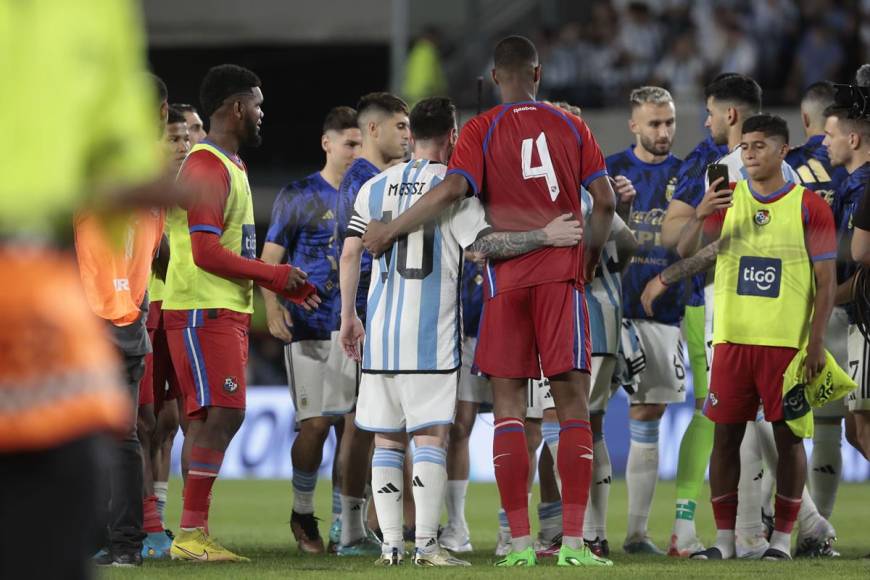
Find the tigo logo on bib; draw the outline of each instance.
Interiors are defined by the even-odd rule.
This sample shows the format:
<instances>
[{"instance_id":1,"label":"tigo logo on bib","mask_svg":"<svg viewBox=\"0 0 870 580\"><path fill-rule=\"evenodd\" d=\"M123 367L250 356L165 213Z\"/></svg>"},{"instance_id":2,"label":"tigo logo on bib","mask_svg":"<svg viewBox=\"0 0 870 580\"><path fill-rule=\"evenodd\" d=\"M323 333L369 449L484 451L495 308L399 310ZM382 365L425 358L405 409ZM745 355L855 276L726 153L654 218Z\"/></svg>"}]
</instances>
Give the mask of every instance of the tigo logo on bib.
<instances>
[{"instance_id":1,"label":"tigo logo on bib","mask_svg":"<svg viewBox=\"0 0 870 580\"><path fill-rule=\"evenodd\" d=\"M779 259L742 256L739 263L739 272L737 288L737 294L744 295L775 298L779 296L781 279L782 265Z\"/></svg>"}]
</instances>

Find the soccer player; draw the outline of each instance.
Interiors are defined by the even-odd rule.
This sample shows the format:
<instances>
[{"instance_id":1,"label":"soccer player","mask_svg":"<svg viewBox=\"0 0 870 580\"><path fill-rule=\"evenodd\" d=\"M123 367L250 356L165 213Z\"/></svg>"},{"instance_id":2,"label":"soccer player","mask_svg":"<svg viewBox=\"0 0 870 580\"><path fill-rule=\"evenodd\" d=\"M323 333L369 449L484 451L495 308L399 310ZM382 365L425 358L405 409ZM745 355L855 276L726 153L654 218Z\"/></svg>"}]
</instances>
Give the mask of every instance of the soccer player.
<instances>
[{"instance_id":1,"label":"soccer player","mask_svg":"<svg viewBox=\"0 0 870 580\"><path fill-rule=\"evenodd\" d=\"M423 566L463 566L469 563L454 558L438 544L436 534L446 480L446 438L454 416L461 347L458 286L463 247L492 259L504 259L550 245L570 247L580 242L580 223L563 214L536 231L491 233L480 201L471 198L406 236L398 238L391 249L377 260L373 268L365 327L356 314L358 283L363 246L360 239L371 219L394 219L420 201L427 190L445 179L446 163L456 142L455 108L448 99L436 97L421 101L410 114L416 159L393 167L365 183L356 200L341 263L342 315L341 341L347 354L362 362L363 374L355 422L363 429L377 433L372 475L375 503L384 537L381 565L395 565L401 562L403 550L401 502L406 431L414 436L413 490L416 510L415 564Z\"/></svg>"},{"instance_id":2,"label":"soccer player","mask_svg":"<svg viewBox=\"0 0 870 580\"><path fill-rule=\"evenodd\" d=\"M740 446L747 424L755 419L759 397L763 402L765 418L773 424L778 455L775 527L764 560L790 560L791 531L798 517L806 474L806 460L803 443L785 422L782 375L795 356L806 346L806 378L811 381L824 366L823 334L833 305L836 284L834 261L836 246L833 216L824 200L784 177L781 166L788 149L788 130L784 119L768 115L756 115L743 122L740 150L748 180L739 180L733 190L715 190L719 180L711 184L697 210L697 217L688 224L679 245L688 253L697 250L703 228L710 239L722 238L716 263L714 341L710 391L705 411L716 425L710 471L712 504L718 533L714 546L691 556L698 559L726 559L735 557L735 524L737 517Z\"/></svg>"},{"instance_id":3,"label":"soccer player","mask_svg":"<svg viewBox=\"0 0 870 580\"><path fill-rule=\"evenodd\" d=\"M626 473L629 501L627 534L623 549L630 554L665 555L649 538L647 524L658 475L658 449L659 423L668 403L679 403L685 399L685 371L680 330L686 290L683 284L675 285L660 299L654 317L648 317L641 306L640 295L646 283L679 258L661 245L661 223L674 189L681 161L670 153L676 129L675 110L672 97L664 88L648 86L636 89L630 94L631 112L629 126L637 142L623 152L609 156L606 160L609 175L623 175L631 180L637 192L632 204L628 224L638 241L640 248L623 274L623 316L633 321L646 356L646 366L637 389L630 397L629 422L631 437Z\"/></svg>"},{"instance_id":4,"label":"soccer player","mask_svg":"<svg viewBox=\"0 0 870 580\"><path fill-rule=\"evenodd\" d=\"M206 132L204 128L203 122L197 110L193 105L187 104L173 104L172 106L183 112L189 133L191 144L195 145L202 141L206 136Z\"/></svg>"},{"instance_id":5,"label":"soccer player","mask_svg":"<svg viewBox=\"0 0 870 580\"><path fill-rule=\"evenodd\" d=\"M827 149L832 165L846 169L848 175L835 198L834 213L839 234L838 283L837 302L849 306L854 298L854 279L856 267L850 256L855 222L858 218L857 208L866 194L868 180L870 176L870 119L851 114L848 108L833 106L825 110L826 117L824 145ZM848 440L867 457L870 456L870 379L868 375L869 354L866 340L857 328L854 307L847 309L849 316L848 339L848 368L853 379L858 383L858 388L848 396L847 433Z\"/></svg>"},{"instance_id":6,"label":"soccer player","mask_svg":"<svg viewBox=\"0 0 870 580\"><path fill-rule=\"evenodd\" d=\"M341 182L337 210L337 243L341 248L352 214L355 200L364 183L392 165L399 163L407 155L410 136L407 103L390 93L378 92L363 96L357 106L357 121L362 134L362 147L358 158L354 160ZM353 421L353 414L348 414L339 454L342 477L341 516L338 526L330 530L330 541L338 540L338 555L358 555L377 556L381 551L379 543L367 535L364 515L366 476L370 462L373 434L357 428ZM362 257L360 283L357 295L357 311L364 321L371 268L371 256L365 252Z\"/></svg>"},{"instance_id":7,"label":"soccer player","mask_svg":"<svg viewBox=\"0 0 870 580\"><path fill-rule=\"evenodd\" d=\"M194 561L240 561L246 559L226 549L205 533L211 494L226 449L244 419L248 337L254 282L314 309L320 301L313 286L306 282L306 273L288 264L272 265L257 261L252 199L246 169L238 153L242 147L259 146L263 96L260 80L253 72L238 66L227 64L211 68L201 83L200 100L211 125L207 138L192 149L181 170L179 180L198 189L196 197L184 207L173 207L167 219L171 252L163 304L164 321L173 365L183 392L189 421L185 439L189 460L180 528L171 546L171 558Z\"/></svg>"},{"instance_id":8,"label":"soccer player","mask_svg":"<svg viewBox=\"0 0 870 580\"><path fill-rule=\"evenodd\" d=\"M562 478L564 534L559 559L560 565L611 565L590 552L583 542L583 517L588 499L592 467L592 436L589 426L589 338L582 282L592 279L610 229L615 200L600 150L587 125L577 117L534 100L542 73L535 47L527 38L512 36L501 40L495 48L493 76L504 103L469 121L462 131L446 179L390 224L370 223L364 242L369 250L379 255L400 235L414 230L472 192L481 196L492 224L497 230L516 231L543 227L556 216L565 212L581 218L579 187L586 186L594 199L593 217L580 246L568 248L545 248L514 259L494 261L488 265L485 277L487 291L475 364L492 379L496 425L493 451L497 484L512 532L512 551L499 565L535 565L536 559L529 524L526 485L529 463L523 427L526 381L543 375L549 378L561 424L558 469Z\"/></svg>"},{"instance_id":9,"label":"soccer player","mask_svg":"<svg viewBox=\"0 0 870 580\"><path fill-rule=\"evenodd\" d=\"M842 184L849 173L841 166L834 166L830 161L827 148L823 142L825 135L825 109L834 103L834 87L830 81L820 81L809 86L804 93L800 106L802 122L807 139L803 145L790 149L785 161L797 172L803 185L823 197L834 210L837 224L842 221L837 213L845 207L838 200ZM842 422L846 412L846 399L840 399L813 411L814 424L813 449L808 470L808 486L821 515L826 518L831 517L841 476L842 458L841 454ZM848 357L847 338L849 323L849 315L844 305L836 305L832 313L825 338L825 346L832 354L842 368L848 369ZM847 278L848 260L837 264L838 282L842 283Z\"/></svg>"},{"instance_id":10,"label":"soccer player","mask_svg":"<svg viewBox=\"0 0 870 580\"><path fill-rule=\"evenodd\" d=\"M281 189L273 205L272 217L262 255L263 262L274 264L286 262L304 268L322 301L320 307L313 312L278 299L275 293L262 288L270 333L284 342L288 376L295 407L298 432L291 451L293 470L293 506L290 522L292 532L301 551L308 553L323 553L325 549L314 514L314 493L325 442L331 427L353 408L357 388L356 367L343 354L338 339L340 304L338 270L341 248L338 244L336 211L339 201L338 189L345 173L359 153L361 140L356 111L348 106L331 109L324 120L321 143L327 159L322 169Z\"/></svg>"}]
</instances>

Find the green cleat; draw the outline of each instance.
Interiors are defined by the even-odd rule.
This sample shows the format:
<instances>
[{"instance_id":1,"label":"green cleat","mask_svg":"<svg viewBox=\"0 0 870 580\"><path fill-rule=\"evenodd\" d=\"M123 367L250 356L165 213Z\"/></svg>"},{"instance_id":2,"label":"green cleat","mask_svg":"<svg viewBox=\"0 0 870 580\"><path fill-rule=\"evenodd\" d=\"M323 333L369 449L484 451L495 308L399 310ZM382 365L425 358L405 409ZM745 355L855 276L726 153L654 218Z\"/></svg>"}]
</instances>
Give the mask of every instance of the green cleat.
<instances>
[{"instance_id":1,"label":"green cleat","mask_svg":"<svg viewBox=\"0 0 870 580\"><path fill-rule=\"evenodd\" d=\"M505 558L495 563L495 566L504 567L528 567L537 566L537 557L533 546L531 546L522 551L512 551L507 554Z\"/></svg>"},{"instance_id":2,"label":"green cleat","mask_svg":"<svg viewBox=\"0 0 870 580\"><path fill-rule=\"evenodd\" d=\"M611 560L595 555L585 544L578 549L573 549L563 544L559 552L557 566L612 566L613 562Z\"/></svg>"}]
</instances>

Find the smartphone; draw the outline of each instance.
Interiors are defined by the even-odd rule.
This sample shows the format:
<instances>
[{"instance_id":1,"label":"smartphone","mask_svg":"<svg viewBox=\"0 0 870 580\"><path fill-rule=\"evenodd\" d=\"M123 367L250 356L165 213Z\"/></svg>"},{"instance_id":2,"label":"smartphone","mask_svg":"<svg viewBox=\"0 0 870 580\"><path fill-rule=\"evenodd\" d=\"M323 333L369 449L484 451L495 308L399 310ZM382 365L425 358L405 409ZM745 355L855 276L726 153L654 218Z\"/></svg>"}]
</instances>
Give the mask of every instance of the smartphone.
<instances>
[{"instance_id":1,"label":"smartphone","mask_svg":"<svg viewBox=\"0 0 870 580\"><path fill-rule=\"evenodd\" d=\"M723 164L709 164L707 170L708 183L711 184L719 178L723 178L722 182L717 185L716 191L720 191L730 189L729 178L729 171L727 166Z\"/></svg>"}]
</instances>

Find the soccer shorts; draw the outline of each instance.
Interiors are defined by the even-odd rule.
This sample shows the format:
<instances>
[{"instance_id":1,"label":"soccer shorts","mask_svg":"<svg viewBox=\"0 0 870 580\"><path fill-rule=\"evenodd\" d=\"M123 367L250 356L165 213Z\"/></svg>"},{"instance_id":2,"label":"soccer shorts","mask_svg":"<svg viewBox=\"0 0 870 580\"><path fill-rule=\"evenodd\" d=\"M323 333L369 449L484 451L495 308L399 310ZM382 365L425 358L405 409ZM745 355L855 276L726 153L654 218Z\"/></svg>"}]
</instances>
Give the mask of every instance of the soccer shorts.
<instances>
[{"instance_id":1,"label":"soccer shorts","mask_svg":"<svg viewBox=\"0 0 870 580\"><path fill-rule=\"evenodd\" d=\"M618 306L613 304L611 290L604 288L601 278L596 278L585 287L585 291L591 338L591 351L593 356L604 355L613 355L617 354L620 338L621 310Z\"/></svg>"},{"instance_id":2,"label":"soccer shorts","mask_svg":"<svg viewBox=\"0 0 870 580\"><path fill-rule=\"evenodd\" d=\"M341 347L338 337L338 332L332 332L330 340L305 340L297 341L285 346L285 362L290 390L296 411L296 424L309 418L325 416L342 416L352 411L355 404L358 385L358 372L356 362L346 356Z\"/></svg>"},{"instance_id":3,"label":"soccer shorts","mask_svg":"<svg viewBox=\"0 0 870 580\"><path fill-rule=\"evenodd\" d=\"M850 325L848 333L848 345L849 359L848 364L849 374L857 384L857 388L848 395L847 404L849 411L870 411L870 373L870 345L858 329L857 325Z\"/></svg>"},{"instance_id":4,"label":"soccer shorts","mask_svg":"<svg viewBox=\"0 0 870 580\"><path fill-rule=\"evenodd\" d=\"M606 412L608 404L613 394L618 387L613 380L617 360L615 356L592 356L591 389L589 400L589 408L590 414L602 414Z\"/></svg>"},{"instance_id":5,"label":"soccer shorts","mask_svg":"<svg viewBox=\"0 0 870 580\"><path fill-rule=\"evenodd\" d=\"M492 405L493 399L491 386L489 382L486 378L475 373L472 369L477 342L477 338L465 337L462 342L462 366L460 369L460 374L458 392L458 400L485 405Z\"/></svg>"},{"instance_id":6,"label":"soccer shorts","mask_svg":"<svg viewBox=\"0 0 870 580\"><path fill-rule=\"evenodd\" d=\"M551 377L573 370L589 373L591 344L586 302L583 291L576 288L573 282L555 282L500 293L484 302L475 364L485 374L493 377L538 379L542 375Z\"/></svg>"},{"instance_id":7,"label":"soccer shorts","mask_svg":"<svg viewBox=\"0 0 870 580\"><path fill-rule=\"evenodd\" d=\"M705 415L715 423L737 423L753 421L757 418L759 399L763 405L765 419L770 422L783 421L782 399L783 395L783 374L798 351L792 348L724 343L715 345L709 392L704 408Z\"/></svg>"},{"instance_id":8,"label":"soccer shorts","mask_svg":"<svg viewBox=\"0 0 870 580\"><path fill-rule=\"evenodd\" d=\"M225 309L164 310L163 315L171 358L185 402L185 408L189 417L197 417L202 409L216 407L246 409L246 371L248 354L250 315Z\"/></svg>"},{"instance_id":9,"label":"soccer shorts","mask_svg":"<svg viewBox=\"0 0 870 580\"><path fill-rule=\"evenodd\" d=\"M427 427L452 424L455 417L459 370L442 374L426 373L402 373L398 374L362 373L355 417L355 424L361 429L377 433L407 432L412 433Z\"/></svg>"},{"instance_id":10,"label":"soccer shorts","mask_svg":"<svg viewBox=\"0 0 870 580\"><path fill-rule=\"evenodd\" d=\"M681 332L679 327L648 320L633 319L645 357L646 367L640 375L639 383L636 392L630 396L630 404L662 404L683 402L686 396L685 379L686 374Z\"/></svg>"},{"instance_id":11,"label":"soccer shorts","mask_svg":"<svg viewBox=\"0 0 870 580\"><path fill-rule=\"evenodd\" d=\"M162 322L161 301L150 302L147 324L149 337L152 347L152 351L146 355L144 374L139 387L139 405L155 404L155 413L161 409L165 401L177 399L181 395L179 386L172 363L165 331Z\"/></svg>"},{"instance_id":12,"label":"soccer shorts","mask_svg":"<svg viewBox=\"0 0 870 580\"><path fill-rule=\"evenodd\" d=\"M549 380L545 378L537 380L529 380L527 384L527 404L526 419L542 420L544 411L555 408L555 403L551 393Z\"/></svg>"},{"instance_id":13,"label":"soccer shorts","mask_svg":"<svg viewBox=\"0 0 870 580\"><path fill-rule=\"evenodd\" d=\"M832 354L838 365L848 373L850 373L849 363L850 359L848 346L849 324L848 315L844 307L834 307L825 332L824 341L825 348ZM841 419L845 416L848 396L828 403L821 407L813 410L814 418Z\"/></svg>"}]
</instances>

